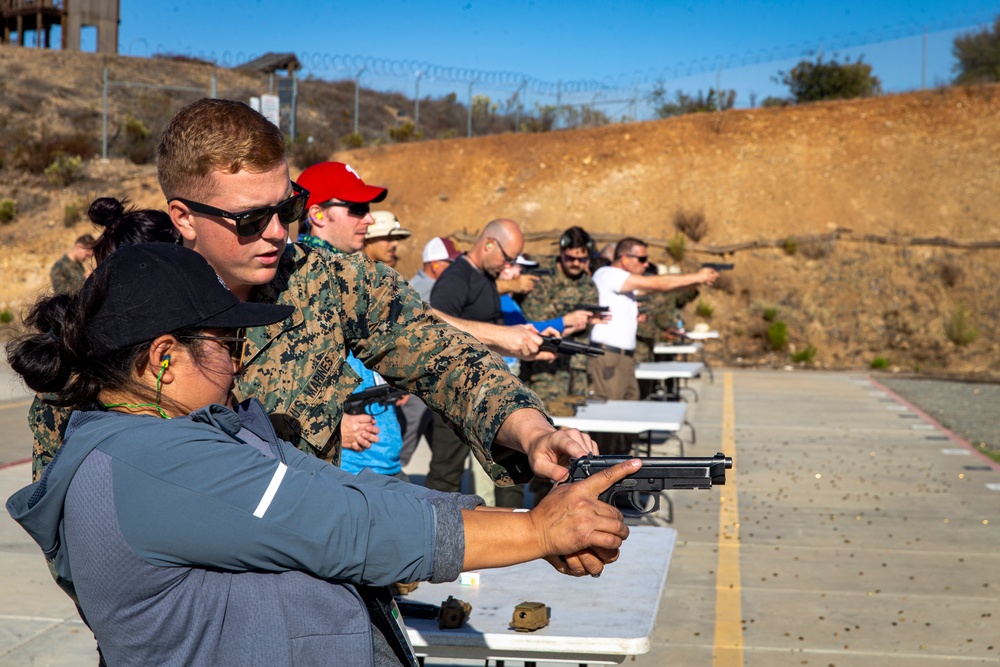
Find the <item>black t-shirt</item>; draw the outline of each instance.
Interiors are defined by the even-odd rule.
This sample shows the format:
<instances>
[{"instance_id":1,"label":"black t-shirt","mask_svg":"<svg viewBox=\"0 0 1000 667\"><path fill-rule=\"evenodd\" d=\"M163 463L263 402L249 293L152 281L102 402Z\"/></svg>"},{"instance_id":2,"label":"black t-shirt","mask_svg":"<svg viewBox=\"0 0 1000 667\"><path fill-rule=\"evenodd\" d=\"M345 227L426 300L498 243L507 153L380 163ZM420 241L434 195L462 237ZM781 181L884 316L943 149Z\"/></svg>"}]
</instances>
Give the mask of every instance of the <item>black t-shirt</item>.
<instances>
[{"instance_id":1,"label":"black t-shirt","mask_svg":"<svg viewBox=\"0 0 1000 667\"><path fill-rule=\"evenodd\" d=\"M498 324L503 324L499 295L494 278L475 268L463 254L447 268L438 278L434 284L431 294L430 302L433 307L448 315L474 321Z\"/></svg>"}]
</instances>

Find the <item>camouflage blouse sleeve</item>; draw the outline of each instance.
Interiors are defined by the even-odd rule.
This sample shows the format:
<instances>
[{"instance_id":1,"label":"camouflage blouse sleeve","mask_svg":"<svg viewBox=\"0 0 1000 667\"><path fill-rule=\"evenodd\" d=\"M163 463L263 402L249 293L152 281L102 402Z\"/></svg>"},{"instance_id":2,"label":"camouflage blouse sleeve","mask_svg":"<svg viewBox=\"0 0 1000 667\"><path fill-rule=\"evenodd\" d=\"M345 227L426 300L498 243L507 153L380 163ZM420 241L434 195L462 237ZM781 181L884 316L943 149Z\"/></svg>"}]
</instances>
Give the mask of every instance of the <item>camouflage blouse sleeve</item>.
<instances>
[{"instance_id":1,"label":"camouflage blouse sleeve","mask_svg":"<svg viewBox=\"0 0 1000 667\"><path fill-rule=\"evenodd\" d=\"M70 409L57 407L45 400L45 396L36 395L28 411L27 420L34 437L32 460L32 482L37 481L41 476L44 469L51 461L61 445L70 413Z\"/></svg>"},{"instance_id":2,"label":"camouflage blouse sleeve","mask_svg":"<svg viewBox=\"0 0 1000 667\"><path fill-rule=\"evenodd\" d=\"M402 277L386 265L356 255L337 258L336 275L341 281L341 292L354 303L345 303L345 338L357 357L384 377L389 383L418 395L447 422L469 446L494 478L503 471L494 470L494 458L491 445L503 421L519 408L544 409L537 396L510 374L502 360L471 336L452 327L432 315L429 308Z\"/></svg>"}]
</instances>

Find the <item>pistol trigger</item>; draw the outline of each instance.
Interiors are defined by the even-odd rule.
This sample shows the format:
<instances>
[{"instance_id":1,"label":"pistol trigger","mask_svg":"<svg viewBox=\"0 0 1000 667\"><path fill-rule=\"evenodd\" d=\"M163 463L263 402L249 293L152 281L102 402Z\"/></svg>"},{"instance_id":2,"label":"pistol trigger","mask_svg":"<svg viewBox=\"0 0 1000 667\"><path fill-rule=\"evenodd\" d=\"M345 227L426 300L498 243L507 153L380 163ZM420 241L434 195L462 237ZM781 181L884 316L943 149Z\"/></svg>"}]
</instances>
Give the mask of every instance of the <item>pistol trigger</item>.
<instances>
[{"instance_id":1,"label":"pistol trigger","mask_svg":"<svg viewBox=\"0 0 1000 667\"><path fill-rule=\"evenodd\" d=\"M632 491L629 495L629 499L630 503L635 511L640 515L642 515L646 513L644 509L641 505L641 499L639 491Z\"/></svg>"}]
</instances>

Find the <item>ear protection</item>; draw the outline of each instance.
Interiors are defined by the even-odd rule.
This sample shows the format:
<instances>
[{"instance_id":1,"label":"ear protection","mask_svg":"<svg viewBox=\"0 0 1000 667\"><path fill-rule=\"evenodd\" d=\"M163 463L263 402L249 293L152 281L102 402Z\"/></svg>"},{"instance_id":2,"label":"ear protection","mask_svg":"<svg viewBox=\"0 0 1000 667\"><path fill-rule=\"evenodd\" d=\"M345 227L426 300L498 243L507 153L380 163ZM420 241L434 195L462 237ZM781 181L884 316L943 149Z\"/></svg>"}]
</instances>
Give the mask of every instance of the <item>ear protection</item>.
<instances>
[{"instance_id":1,"label":"ear protection","mask_svg":"<svg viewBox=\"0 0 1000 667\"><path fill-rule=\"evenodd\" d=\"M171 358L169 354L163 356L160 366L162 371L164 371L168 368Z\"/></svg>"},{"instance_id":2,"label":"ear protection","mask_svg":"<svg viewBox=\"0 0 1000 667\"><path fill-rule=\"evenodd\" d=\"M323 214L321 213L317 213L315 217L318 220L322 220L323 218Z\"/></svg>"},{"instance_id":3,"label":"ear protection","mask_svg":"<svg viewBox=\"0 0 1000 667\"><path fill-rule=\"evenodd\" d=\"M559 239L559 245L561 251L571 246L573 240L568 230L563 233ZM596 252L596 245L592 237L585 231L581 230L583 233L585 241L585 246L590 254Z\"/></svg>"}]
</instances>

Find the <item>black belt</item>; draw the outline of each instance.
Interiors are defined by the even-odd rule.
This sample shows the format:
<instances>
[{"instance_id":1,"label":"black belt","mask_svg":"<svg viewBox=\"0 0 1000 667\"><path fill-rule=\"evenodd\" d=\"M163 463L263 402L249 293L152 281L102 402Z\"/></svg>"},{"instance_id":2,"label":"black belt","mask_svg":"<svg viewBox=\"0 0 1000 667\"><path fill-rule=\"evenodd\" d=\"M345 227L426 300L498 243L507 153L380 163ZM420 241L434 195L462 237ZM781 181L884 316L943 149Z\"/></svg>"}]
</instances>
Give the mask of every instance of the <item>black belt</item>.
<instances>
[{"instance_id":1,"label":"black belt","mask_svg":"<svg viewBox=\"0 0 1000 667\"><path fill-rule=\"evenodd\" d=\"M634 350L628 350L608 345L596 343L591 343L591 345L598 348L606 351L625 355L630 357L634 357Z\"/></svg>"}]
</instances>

